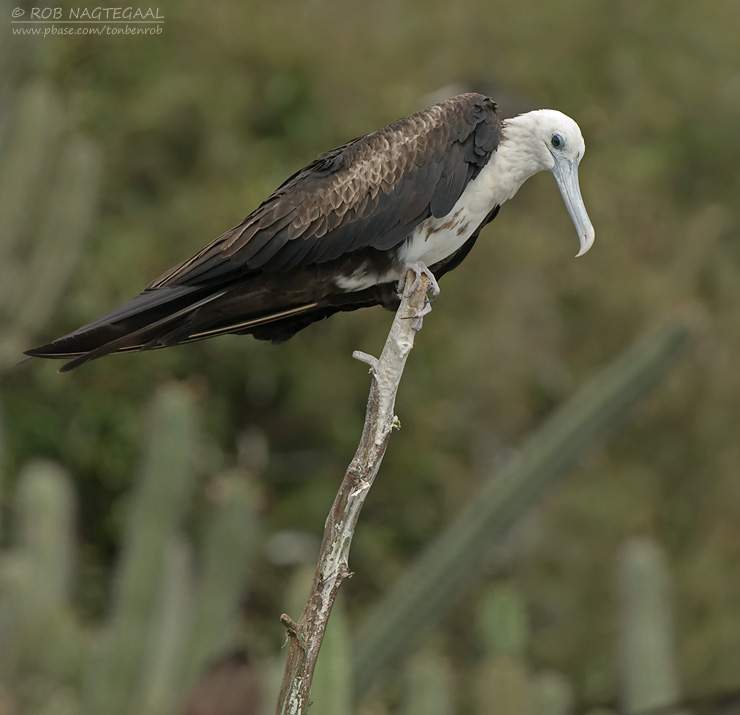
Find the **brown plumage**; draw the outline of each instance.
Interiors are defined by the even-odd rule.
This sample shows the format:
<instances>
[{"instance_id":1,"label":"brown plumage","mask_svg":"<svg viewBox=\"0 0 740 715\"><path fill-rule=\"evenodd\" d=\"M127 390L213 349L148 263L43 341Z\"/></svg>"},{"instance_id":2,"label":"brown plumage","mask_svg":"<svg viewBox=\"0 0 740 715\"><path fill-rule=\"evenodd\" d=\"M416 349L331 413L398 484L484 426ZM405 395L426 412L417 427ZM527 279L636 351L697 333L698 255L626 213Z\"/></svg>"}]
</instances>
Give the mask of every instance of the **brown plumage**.
<instances>
[{"instance_id":1,"label":"brown plumage","mask_svg":"<svg viewBox=\"0 0 740 715\"><path fill-rule=\"evenodd\" d=\"M164 273L139 295L104 316L48 344L26 352L35 357L70 359L62 372L109 353L168 347L227 333L252 334L255 338L281 342L310 324L336 312L380 304L393 310L397 305L396 280L404 262L402 249L421 222L449 214L469 184L487 163L501 139L501 126L493 100L478 94L464 94L418 112L324 154L287 180L241 223L220 236L194 256ZM497 206L472 228L466 241L431 267L438 277L458 264L471 248L481 227L496 214Z\"/></svg>"}]
</instances>

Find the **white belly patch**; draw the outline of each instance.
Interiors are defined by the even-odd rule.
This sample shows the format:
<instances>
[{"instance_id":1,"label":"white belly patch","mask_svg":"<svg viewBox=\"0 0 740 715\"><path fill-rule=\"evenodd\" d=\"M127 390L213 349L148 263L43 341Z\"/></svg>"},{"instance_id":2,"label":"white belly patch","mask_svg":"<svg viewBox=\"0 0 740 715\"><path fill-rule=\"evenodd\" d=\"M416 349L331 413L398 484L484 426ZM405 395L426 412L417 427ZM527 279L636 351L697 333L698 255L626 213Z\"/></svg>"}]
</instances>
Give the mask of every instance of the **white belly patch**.
<instances>
[{"instance_id":1,"label":"white belly patch","mask_svg":"<svg viewBox=\"0 0 740 715\"><path fill-rule=\"evenodd\" d=\"M360 266L349 276L341 276L336 279L336 284L340 289L348 292L362 290L377 284L400 280L402 276L405 264L421 261L429 267L453 254L464 244L483 219L473 224L460 208L444 217L427 219L418 226L404 244L399 248L397 256L397 265L382 274L369 269L367 265Z\"/></svg>"},{"instance_id":2,"label":"white belly patch","mask_svg":"<svg viewBox=\"0 0 740 715\"><path fill-rule=\"evenodd\" d=\"M406 263L421 261L430 266L446 258L454 253L466 242L480 222L472 223L468 214L463 208L456 208L449 214L441 218L430 218L421 223L414 231L406 243L399 251L398 255L401 262Z\"/></svg>"},{"instance_id":3,"label":"white belly patch","mask_svg":"<svg viewBox=\"0 0 740 715\"><path fill-rule=\"evenodd\" d=\"M400 278L405 264L420 261L430 267L450 256L463 246L496 205L503 202L496 200L496 195L489 189L488 172L484 171L477 179L470 182L450 213L440 218L430 217L417 226L403 244L399 247L397 255L397 265L382 274L372 270L366 265L359 266L351 276L341 276L336 279L336 285L343 291L357 291L382 283L391 282Z\"/></svg>"}]
</instances>

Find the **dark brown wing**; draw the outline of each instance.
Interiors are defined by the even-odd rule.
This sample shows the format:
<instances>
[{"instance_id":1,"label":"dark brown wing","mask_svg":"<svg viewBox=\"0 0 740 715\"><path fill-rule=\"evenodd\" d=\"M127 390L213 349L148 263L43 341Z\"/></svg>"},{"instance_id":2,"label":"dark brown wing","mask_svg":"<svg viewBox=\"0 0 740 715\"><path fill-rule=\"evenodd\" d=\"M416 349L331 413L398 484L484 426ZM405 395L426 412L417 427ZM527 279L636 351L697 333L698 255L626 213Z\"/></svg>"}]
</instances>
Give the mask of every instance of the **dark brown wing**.
<instances>
[{"instance_id":1,"label":"dark brown wing","mask_svg":"<svg viewBox=\"0 0 740 715\"><path fill-rule=\"evenodd\" d=\"M493 100L478 94L463 94L399 120L381 130L352 141L325 154L291 177L239 225L223 234L191 259L176 266L148 286L156 289L168 285L201 285L255 272L287 271L299 265L330 261L359 248L389 249L401 243L419 223L430 216L442 217L450 211L470 181L487 162L500 141L500 123Z\"/></svg>"}]
</instances>

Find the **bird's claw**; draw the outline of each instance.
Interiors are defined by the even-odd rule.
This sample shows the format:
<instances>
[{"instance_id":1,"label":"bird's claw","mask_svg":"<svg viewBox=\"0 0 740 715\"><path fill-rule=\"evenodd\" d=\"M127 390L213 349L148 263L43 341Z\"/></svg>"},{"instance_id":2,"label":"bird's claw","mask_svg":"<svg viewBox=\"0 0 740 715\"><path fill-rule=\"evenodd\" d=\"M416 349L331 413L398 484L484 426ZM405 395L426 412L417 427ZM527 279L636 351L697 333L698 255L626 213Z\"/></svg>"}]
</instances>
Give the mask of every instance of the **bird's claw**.
<instances>
[{"instance_id":1,"label":"bird's claw","mask_svg":"<svg viewBox=\"0 0 740 715\"><path fill-rule=\"evenodd\" d=\"M432 310L430 299L425 299L424 307L405 318L406 319L413 321L411 327L416 333L423 327L423 317L429 314Z\"/></svg>"},{"instance_id":2,"label":"bird's claw","mask_svg":"<svg viewBox=\"0 0 740 715\"><path fill-rule=\"evenodd\" d=\"M412 325L412 329L417 332L422 328L423 321L423 317L429 314L432 310L430 299L426 299L423 308L414 316L415 320L414 324Z\"/></svg>"},{"instance_id":3,"label":"bird's claw","mask_svg":"<svg viewBox=\"0 0 740 715\"><path fill-rule=\"evenodd\" d=\"M438 296L440 292L439 286L435 277L429 268L421 261L415 261L405 265L405 269L413 271L414 275L414 279L412 284L408 291L404 292L406 278L405 274L399 281L399 286L398 291L401 296L405 298L410 297L417 288L422 275L426 275L429 280L429 289L432 293L432 297Z\"/></svg>"}]
</instances>

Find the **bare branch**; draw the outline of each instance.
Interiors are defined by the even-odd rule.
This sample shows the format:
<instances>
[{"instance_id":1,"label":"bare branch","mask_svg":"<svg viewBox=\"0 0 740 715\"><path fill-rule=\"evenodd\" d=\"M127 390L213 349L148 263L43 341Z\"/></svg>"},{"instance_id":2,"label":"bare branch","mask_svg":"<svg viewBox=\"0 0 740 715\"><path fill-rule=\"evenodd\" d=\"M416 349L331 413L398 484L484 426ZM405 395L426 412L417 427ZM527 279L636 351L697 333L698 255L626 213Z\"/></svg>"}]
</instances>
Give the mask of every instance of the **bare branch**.
<instances>
[{"instance_id":1,"label":"bare branch","mask_svg":"<svg viewBox=\"0 0 740 715\"><path fill-rule=\"evenodd\" d=\"M360 511L381 464L391 431L399 425L394 413L395 399L407 357L413 346L415 333L421 328L421 315L426 314L429 277L423 274L417 278L415 272L410 270L407 276L404 294L379 360L359 351L352 356L369 364L372 378L364 426L359 446L345 474L327 520L316 573L307 603L297 623L284 614L280 619L287 628L289 651L276 713L280 715L299 715L307 712L310 704L309 693L317 658L329 617L341 583L351 575L348 565L349 551Z\"/></svg>"}]
</instances>

